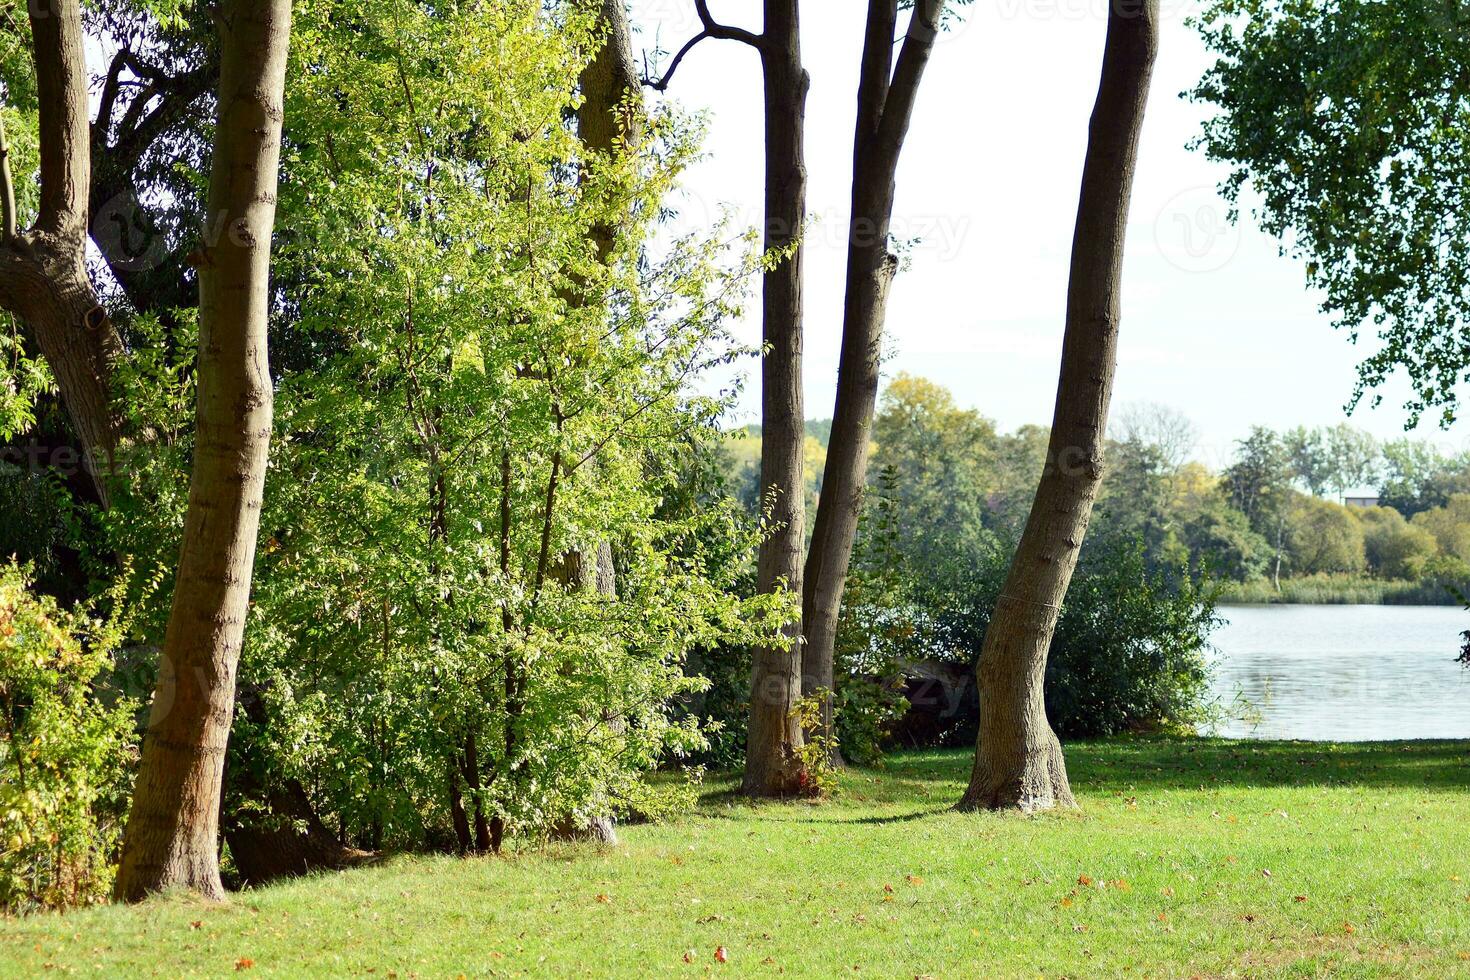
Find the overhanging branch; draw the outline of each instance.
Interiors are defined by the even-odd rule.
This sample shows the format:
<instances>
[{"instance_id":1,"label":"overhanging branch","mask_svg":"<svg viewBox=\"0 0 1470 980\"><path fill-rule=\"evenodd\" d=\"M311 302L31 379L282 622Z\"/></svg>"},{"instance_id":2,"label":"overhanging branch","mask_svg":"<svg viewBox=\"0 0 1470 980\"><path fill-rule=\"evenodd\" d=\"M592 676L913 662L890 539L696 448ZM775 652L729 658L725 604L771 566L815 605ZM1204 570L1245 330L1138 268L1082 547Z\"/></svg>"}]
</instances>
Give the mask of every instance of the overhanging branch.
<instances>
[{"instance_id":1,"label":"overhanging branch","mask_svg":"<svg viewBox=\"0 0 1470 980\"><path fill-rule=\"evenodd\" d=\"M689 52L701 41L706 39L733 40L747 44L759 51L764 50L765 36L747 30L721 24L715 20L708 6L708 0L694 0L696 10L702 25L701 31L687 42L675 55L664 75L656 80L646 75L642 80L644 84L660 92L666 91L677 69Z\"/></svg>"}]
</instances>

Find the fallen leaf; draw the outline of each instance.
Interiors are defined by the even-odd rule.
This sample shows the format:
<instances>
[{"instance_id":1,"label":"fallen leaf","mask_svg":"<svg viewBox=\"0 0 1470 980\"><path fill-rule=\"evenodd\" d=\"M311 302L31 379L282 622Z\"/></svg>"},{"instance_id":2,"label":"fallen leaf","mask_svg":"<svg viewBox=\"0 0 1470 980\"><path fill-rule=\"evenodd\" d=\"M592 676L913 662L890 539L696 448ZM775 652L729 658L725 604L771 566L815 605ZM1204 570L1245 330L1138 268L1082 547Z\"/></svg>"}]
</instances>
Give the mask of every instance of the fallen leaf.
<instances>
[{"instance_id":1,"label":"fallen leaf","mask_svg":"<svg viewBox=\"0 0 1470 980\"><path fill-rule=\"evenodd\" d=\"M907 883L912 886L919 886L923 884L923 878L917 875L909 874L906 878Z\"/></svg>"},{"instance_id":2,"label":"fallen leaf","mask_svg":"<svg viewBox=\"0 0 1470 980\"><path fill-rule=\"evenodd\" d=\"M1072 907L1074 903L1072 898L1068 897L1064 897L1060 900L1059 905L1064 908Z\"/></svg>"},{"instance_id":3,"label":"fallen leaf","mask_svg":"<svg viewBox=\"0 0 1470 980\"><path fill-rule=\"evenodd\" d=\"M1293 897L1293 901L1297 903L1304 903L1308 901L1308 897L1305 895L1298 895Z\"/></svg>"},{"instance_id":4,"label":"fallen leaf","mask_svg":"<svg viewBox=\"0 0 1470 980\"><path fill-rule=\"evenodd\" d=\"M890 894L894 892L893 886L889 884L885 884L883 887L884 892Z\"/></svg>"},{"instance_id":5,"label":"fallen leaf","mask_svg":"<svg viewBox=\"0 0 1470 980\"><path fill-rule=\"evenodd\" d=\"M191 929L197 930L202 928L202 920L195 920L190 923Z\"/></svg>"},{"instance_id":6,"label":"fallen leaf","mask_svg":"<svg viewBox=\"0 0 1470 980\"><path fill-rule=\"evenodd\" d=\"M728 954L726 948L722 946L716 948L714 956L717 962L722 963L726 963L728 960Z\"/></svg>"},{"instance_id":7,"label":"fallen leaf","mask_svg":"<svg viewBox=\"0 0 1470 980\"><path fill-rule=\"evenodd\" d=\"M693 963L697 954L695 950L691 949L684 952L683 957L683 961L686 963Z\"/></svg>"},{"instance_id":8,"label":"fallen leaf","mask_svg":"<svg viewBox=\"0 0 1470 980\"><path fill-rule=\"evenodd\" d=\"M1161 894L1165 897L1172 897L1175 893L1174 888L1165 886L1161 891Z\"/></svg>"},{"instance_id":9,"label":"fallen leaf","mask_svg":"<svg viewBox=\"0 0 1470 980\"><path fill-rule=\"evenodd\" d=\"M1345 933L1350 934L1354 934L1356 930L1355 926L1349 922L1344 922L1343 926Z\"/></svg>"},{"instance_id":10,"label":"fallen leaf","mask_svg":"<svg viewBox=\"0 0 1470 980\"><path fill-rule=\"evenodd\" d=\"M1078 877L1077 882L1080 886L1089 887L1093 885L1093 879L1084 873Z\"/></svg>"},{"instance_id":11,"label":"fallen leaf","mask_svg":"<svg viewBox=\"0 0 1470 980\"><path fill-rule=\"evenodd\" d=\"M1270 878L1272 877L1272 872L1268 869L1262 869L1261 872L1263 877Z\"/></svg>"},{"instance_id":12,"label":"fallen leaf","mask_svg":"<svg viewBox=\"0 0 1470 980\"><path fill-rule=\"evenodd\" d=\"M246 957L242 957L237 959L234 965L235 971L240 971L247 970L254 967L254 960Z\"/></svg>"},{"instance_id":13,"label":"fallen leaf","mask_svg":"<svg viewBox=\"0 0 1470 980\"><path fill-rule=\"evenodd\" d=\"M1130 892L1132 887L1130 883L1125 879L1118 879L1113 882L1113 887L1117 890L1125 892Z\"/></svg>"},{"instance_id":14,"label":"fallen leaf","mask_svg":"<svg viewBox=\"0 0 1470 980\"><path fill-rule=\"evenodd\" d=\"M611 901L608 895L604 894L598 894L596 897L596 901L599 903L608 903Z\"/></svg>"}]
</instances>

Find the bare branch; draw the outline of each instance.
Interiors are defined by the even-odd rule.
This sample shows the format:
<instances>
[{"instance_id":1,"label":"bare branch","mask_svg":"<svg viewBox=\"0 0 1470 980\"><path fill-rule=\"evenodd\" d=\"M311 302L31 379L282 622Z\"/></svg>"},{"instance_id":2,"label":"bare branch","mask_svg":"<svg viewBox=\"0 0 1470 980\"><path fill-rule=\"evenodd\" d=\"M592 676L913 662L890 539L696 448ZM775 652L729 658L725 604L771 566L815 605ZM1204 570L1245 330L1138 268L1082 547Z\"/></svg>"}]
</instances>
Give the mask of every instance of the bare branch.
<instances>
[{"instance_id":1,"label":"bare branch","mask_svg":"<svg viewBox=\"0 0 1470 980\"><path fill-rule=\"evenodd\" d=\"M701 32L692 38L677 52L663 76L656 80L646 75L642 80L644 84L660 92L666 91L675 73L685 57L701 40L709 39L740 41L760 51L765 47L765 36L747 30L719 24L713 17L708 6L708 0L694 0L697 13L703 26Z\"/></svg>"}]
</instances>

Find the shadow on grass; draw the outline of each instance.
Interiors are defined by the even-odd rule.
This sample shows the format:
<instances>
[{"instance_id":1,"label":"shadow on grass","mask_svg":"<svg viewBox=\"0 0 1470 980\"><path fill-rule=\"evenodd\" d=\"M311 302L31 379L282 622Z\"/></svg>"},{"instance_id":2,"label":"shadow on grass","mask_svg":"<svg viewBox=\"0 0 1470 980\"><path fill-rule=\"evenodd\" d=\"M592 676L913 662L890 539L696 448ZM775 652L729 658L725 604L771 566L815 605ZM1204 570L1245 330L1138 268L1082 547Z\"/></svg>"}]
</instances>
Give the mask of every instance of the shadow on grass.
<instances>
[{"instance_id":1,"label":"shadow on grass","mask_svg":"<svg viewBox=\"0 0 1470 980\"><path fill-rule=\"evenodd\" d=\"M1222 786L1241 787L1339 786L1424 788L1432 790L1470 790L1470 741L1418 741L1371 743L1266 742L1194 738L1162 738L1148 737L1071 743L1065 746L1070 780L1082 792L1184 790ZM935 751L895 754L881 773L891 780L964 784L972 756L965 750Z\"/></svg>"}]
</instances>

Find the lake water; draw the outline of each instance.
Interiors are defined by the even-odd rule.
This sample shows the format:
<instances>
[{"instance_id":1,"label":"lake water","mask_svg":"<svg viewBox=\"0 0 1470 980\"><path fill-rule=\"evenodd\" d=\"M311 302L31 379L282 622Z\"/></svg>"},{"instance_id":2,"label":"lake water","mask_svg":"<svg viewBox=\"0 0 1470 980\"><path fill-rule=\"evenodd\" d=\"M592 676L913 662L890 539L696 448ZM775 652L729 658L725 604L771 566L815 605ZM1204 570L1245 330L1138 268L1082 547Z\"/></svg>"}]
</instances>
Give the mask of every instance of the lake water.
<instances>
[{"instance_id":1,"label":"lake water","mask_svg":"<svg viewBox=\"0 0 1470 980\"><path fill-rule=\"evenodd\" d=\"M1280 605L1276 606L1222 606L1220 612L1227 621L1212 638L1216 668L1213 693L1227 707L1240 695L1253 706L1254 719L1229 719L1214 730L1228 737L1349 741L1470 737L1470 671L1455 661L1462 643L1460 634L1470 627L1470 613L1456 607Z\"/></svg>"}]
</instances>

